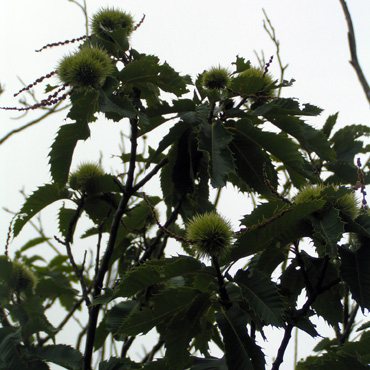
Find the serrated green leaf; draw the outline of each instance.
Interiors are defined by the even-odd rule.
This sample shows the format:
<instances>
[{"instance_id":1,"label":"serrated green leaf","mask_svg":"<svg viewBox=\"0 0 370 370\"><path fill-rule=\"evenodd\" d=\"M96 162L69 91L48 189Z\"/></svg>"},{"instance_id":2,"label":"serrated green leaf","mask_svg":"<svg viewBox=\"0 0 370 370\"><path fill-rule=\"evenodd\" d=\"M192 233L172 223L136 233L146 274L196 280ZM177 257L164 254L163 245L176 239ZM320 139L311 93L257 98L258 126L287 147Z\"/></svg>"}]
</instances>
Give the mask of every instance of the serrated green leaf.
<instances>
[{"instance_id":1,"label":"serrated green leaf","mask_svg":"<svg viewBox=\"0 0 370 370\"><path fill-rule=\"evenodd\" d=\"M143 289L176 276L180 276L184 274L203 272L204 265L199 261L191 257L180 256L178 257L169 258L158 260L151 260L133 269L125 275L115 291L115 297L129 297Z\"/></svg>"},{"instance_id":2,"label":"serrated green leaf","mask_svg":"<svg viewBox=\"0 0 370 370\"><path fill-rule=\"evenodd\" d=\"M280 327L284 325L284 313L285 307L282 298L277 289L276 284L271 281L266 275L261 272L256 270L252 272L239 270L234 277L235 282L241 287L244 299L247 301L250 307L258 317L268 325L271 325Z\"/></svg>"},{"instance_id":3,"label":"serrated green leaf","mask_svg":"<svg viewBox=\"0 0 370 370\"><path fill-rule=\"evenodd\" d=\"M368 137L370 134L370 127L363 125L349 125L342 128L335 133L331 139L334 144L333 148L336 152L338 160L341 160L353 165L355 155L361 153L368 152L364 148L362 141L356 140L362 137Z\"/></svg>"},{"instance_id":4,"label":"serrated green leaf","mask_svg":"<svg viewBox=\"0 0 370 370\"><path fill-rule=\"evenodd\" d=\"M151 94L153 98L156 94L156 93L151 86L159 87L162 91L174 93L176 96L180 96L187 92L185 79L176 72L166 63L159 65L159 58L152 56L142 56L141 58L130 63L118 73L119 79L124 83L125 87L137 88L141 90L142 94L142 98L147 99Z\"/></svg>"},{"instance_id":5,"label":"serrated green leaf","mask_svg":"<svg viewBox=\"0 0 370 370\"><path fill-rule=\"evenodd\" d=\"M237 56L236 58L236 62L232 63L236 66L236 72L240 73L250 68L251 66L251 62L248 60L246 63L244 57L241 57Z\"/></svg>"},{"instance_id":6,"label":"serrated green leaf","mask_svg":"<svg viewBox=\"0 0 370 370\"><path fill-rule=\"evenodd\" d=\"M100 362L99 366L99 370L127 370L142 369L142 365L129 360L130 359L124 358L118 358L112 357L107 361Z\"/></svg>"},{"instance_id":7,"label":"serrated green leaf","mask_svg":"<svg viewBox=\"0 0 370 370\"><path fill-rule=\"evenodd\" d=\"M237 242L223 262L234 260L251 255L264 249L272 243L276 244L280 242L280 247L283 248L295 240L300 238L306 236L308 231L306 226L301 221L310 214L322 208L326 202L323 200L313 200L315 201L306 202L295 205L290 208L284 209L272 217L267 219L258 225L242 233Z\"/></svg>"},{"instance_id":8,"label":"serrated green leaf","mask_svg":"<svg viewBox=\"0 0 370 370\"><path fill-rule=\"evenodd\" d=\"M137 117L138 113L128 96L118 97L114 95L108 96L104 90L99 90L99 110L104 113L107 118L117 122L121 120L125 117L131 119Z\"/></svg>"},{"instance_id":9,"label":"serrated green leaf","mask_svg":"<svg viewBox=\"0 0 370 370\"><path fill-rule=\"evenodd\" d=\"M87 123L76 122L76 123L64 125L61 126L53 143L51 146L51 150L49 154L49 162L51 175L55 183L62 187L67 183L71 163L74 150L78 141L88 139L90 136L90 131Z\"/></svg>"},{"instance_id":10,"label":"serrated green leaf","mask_svg":"<svg viewBox=\"0 0 370 370\"><path fill-rule=\"evenodd\" d=\"M176 315L173 316L168 324L160 325L165 327L164 330L161 326L159 329L161 334L165 341L166 351L166 359L172 370L181 370L189 366L190 360L190 355L188 349L189 343L196 335L202 331L202 326L200 325L200 321L203 315L210 305L210 296L206 293L200 293L194 297L194 298L188 307L184 310L179 311Z\"/></svg>"},{"instance_id":11,"label":"serrated green leaf","mask_svg":"<svg viewBox=\"0 0 370 370\"><path fill-rule=\"evenodd\" d=\"M344 247L339 248L339 253L341 260L340 274L342 278L349 286L353 299L360 305L362 309L370 309L370 268L369 270L370 262L370 248L366 245L362 245L358 250L352 251Z\"/></svg>"},{"instance_id":12,"label":"serrated green leaf","mask_svg":"<svg viewBox=\"0 0 370 370\"><path fill-rule=\"evenodd\" d=\"M211 124L203 124L199 136L199 149L208 153L210 160L210 173L211 183L213 187L218 188L223 187L226 183L228 174L235 171L232 154L228 146L228 144L232 141L233 137L231 133L224 126L221 121L217 121Z\"/></svg>"},{"instance_id":13,"label":"serrated green leaf","mask_svg":"<svg viewBox=\"0 0 370 370\"><path fill-rule=\"evenodd\" d=\"M235 135L229 146L234 160L236 175L235 177L233 173L229 176L229 180L243 191L253 190L261 194L271 194L270 190L266 185L264 174L264 170L265 170L273 187L277 187L277 175L272 164L272 161L264 150L246 137Z\"/></svg>"},{"instance_id":14,"label":"serrated green leaf","mask_svg":"<svg viewBox=\"0 0 370 370\"><path fill-rule=\"evenodd\" d=\"M341 370L349 370L347 369L356 370L364 370L370 368L362 364L356 357L352 356L347 356L331 352L317 357L309 357L304 360L299 362L296 367L296 370L334 370L332 369Z\"/></svg>"},{"instance_id":15,"label":"serrated green leaf","mask_svg":"<svg viewBox=\"0 0 370 370\"><path fill-rule=\"evenodd\" d=\"M301 109L299 101L293 98L277 98L266 103L254 110L253 115L258 116L269 114L273 115L298 116L314 116L318 115L322 112L321 108L314 106L310 104L303 104L303 109ZM290 86L294 79L289 82L282 83L282 86Z\"/></svg>"},{"instance_id":16,"label":"serrated green leaf","mask_svg":"<svg viewBox=\"0 0 370 370\"><path fill-rule=\"evenodd\" d=\"M165 359L158 359L156 360L151 362L144 365L143 370L172 370L167 363Z\"/></svg>"},{"instance_id":17,"label":"serrated green leaf","mask_svg":"<svg viewBox=\"0 0 370 370\"><path fill-rule=\"evenodd\" d=\"M70 96L72 106L68 114L68 117L73 120L77 123L83 126L89 124L87 123L93 122L97 119L94 114L96 113L98 106L98 98L99 94L97 90L92 89L80 90L75 90Z\"/></svg>"},{"instance_id":18,"label":"serrated green leaf","mask_svg":"<svg viewBox=\"0 0 370 370\"><path fill-rule=\"evenodd\" d=\"M38 188L38 189L28 197L27 197L25 202L21 209L18 213L18 215L14 223L13 232L14 237L18 235L22 229L25 224L35 215L41 211L42 209L55 202L62 199L69 199L70 195L69 191L65 188L61 189L55 184L47 184Z\"/></svg>"},{"instance_id":19,"label":"serrated green leaf","mask_svg":"<svg viewBox=\"0 0 370 370\"><path fill-rule=\"evenodd\" d=\"M319 217L313 216L309 217L314 229L314 237L320 239L324 246L325 246L326 252L331 258L336 258L338 253L337 250L337 244L343 236L344 230L344 223L339 216L339 210L332 208L324 213L320 213Z\"/></svg>"},{"instance_id":20,"label":"serrated green leaf","mask_svg":"<svg viewBox=\"0 0 370 370\"><path fill-rule=\"evenodd\" d=\"M221 359L211 357L205 358L199 358L193 357L193 364L190 370L228 370L228 368L226 364L226 360L225 358L221 358Z\"/></svg>"},{"instance_id":21,"label":"serrated green leaf","mask_svg":"<svg viewBox=\"0 0 370 370\"><path fill-rule=\"evenodd\" d=\"M295 177L296 179L301 178L303 179L299 182L294 184L298 187L304 185L307 177L312 177L312 174L305 171L303 158L300 152L300 147L296 144L284 134L276 134L271 132L263 131L255 126L249 119L242 119L237 121L233 127L228 129L233 133L234 137L243 138L244 141L249 141L270 153L275 158L283 163L293 179L291 172L297 172L300 176Z\"/></svg>"},{"instance_id":22,"label":"serrated green leaf","mask_svg":"<svg viewBox=\"0 0 370 370\"><path fill-rule=\"evenodd\" d=\"M36 356L45 361L54 363L63 367L70 370L77 370L81 369L83 358L82 354L77 350L67 345L59 344L54 345L48 345L41 347L35 347L32 351Z\"/></svg>"},{"instance_id":23,"label":"serrated green leaf","mask_svg":"<svg viewBox=\"0 0 370 370\"><path fill-rule=\"evenodd\" d=\"M0 342L0 350L2 363L5 367L2 368L5 370L12 370L27 369L27 365L24 360L22 355L19 351L18 348L21 338L20 329L14 333L10 333Z\"/></svg>"},{"instance_id":24,"label":"serrated green leaf","mask_svg":"<svg viewBox=\"0 0 370 370\"><path fill-rule=\"evenodd\" d=\"M134 311L128 318L124 320L117 334L136 335L141 333L145 334L154 327L159 325L164 322L171 319L175 315L182 311L186 312L191 305L193 300L199 293L199 292L193 289L185 287L182 288L170 289L164 291L158 294L153 297L153 308L143 308L139 311Z\"/></svg>"},{"instance_id":25,"label":"serrated green leaf","mask_svg":"<svg viewBox=\"0 0 370 370\"><path fill-rule=\"evenodd\" d=\"M331 136L332 130L337 120L339 112L329 116L326 121L322 129L321 130L328 139Z\"/></svg>"},{"instance_id":26,"label":"serrated green leaf","mask_svg":"<svg viewBox=\"0 0 370 370\"><path fill-rule=\"evenodd\" d=\"M166 149L182 136L186 130L187 130L191 127L188 124L183 121L179 121L173 126L172 126L167 135L163 137L163 138L160 142L156 151L152 153L152 154L147 161L146 166L147 169L154 160L155 160L158 155L162 154L165 149Z\"/></svg>"},{"instance_id":27,"label":"serrated green leaf","mask_svg":"<svg viewBox=\"0 0 370 370\"><path fill-rule=\"evenodd\" d=\"M273 114L269 113L265 116L269 121L278 127L283 131L297 139L303 148L309 152L315 152L323 159L330 161L335 160L336 156L334 149L331 146L325 135L320 131L307 124L299 118L280 114Z\"/></svg>"},{"instance_id":28,"label":"serrated green leaf","mask_svg":"<svg viewBox=\"0 0 370 370\"><path fill-rule=\"evenodd\" d=\"M249 336L247 330L248 319L242 310L234 306L226 311L217 313L216 318L217 322L222 334L225 347L225 352L226 362L229 369L258 370L265 370L265 363L264 356L261 350Z\"/></svg>"},{"instance_id":29,"label":"serrated green leaf","mask_svg":"<svg viewBox=\"0 0 370 370\"><path fill-rule=\"evenodd\" d=\"M64 238L66 238L69 230L70 225L73 219L76 215L76 209L65 208L64 204L60 209L58 215L58 217L59 231ZM72 235L73 237L76 225L75 223L74 225ZM72 236L71 243L73 243L73 238Z\"/></svg>"}]
</instances>

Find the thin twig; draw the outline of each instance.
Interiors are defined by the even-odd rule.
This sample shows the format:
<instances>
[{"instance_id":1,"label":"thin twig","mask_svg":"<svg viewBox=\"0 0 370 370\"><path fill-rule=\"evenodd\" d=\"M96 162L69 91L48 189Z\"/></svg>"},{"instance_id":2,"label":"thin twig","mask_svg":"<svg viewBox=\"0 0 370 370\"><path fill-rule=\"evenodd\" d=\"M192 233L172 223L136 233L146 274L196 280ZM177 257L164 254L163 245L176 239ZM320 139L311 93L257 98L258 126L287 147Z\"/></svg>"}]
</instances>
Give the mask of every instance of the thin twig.
<instances>
[{"instance_id":1,"label":"thin twig","mask_svg":"<svg viewBox=\"0 0 370 370\"><path fill-rule=\"evenodd\" d=\"M288 64L287 63L284 67L280 56L280 43L276 36L275 30L270 20L267 15L266 10L262 9L263 12L270 29L268 29L266 24L264 20L263 25L263 26L266 31L275 45L276 47L276 53L280 69L280 85L284 80L284 73L288 66ZM278 91L278 96L280 96L281 90L281 86Z\"/></svg>"},{"instance_id":2,"label":"thin twig","mask_svg":"<svg viewBox=\"0 0 370 370\"><path fill-rule=\"evenodd\" d=\"M51 108L44 114L38 118L35 119L20 127L9 132L3 137L0 140L0 145L4 143L7 140L13 135L22 131L38 123L43 120L50 115L61 111L67 108L69 106L65 106L59 109L55 109L63 102L59 101L58 103Z\"/></svg>"},{"instance_id":3,"label":"thin twig","mask_svg":"<svg viewBox=\"0 0 370 370\"><path fill-rule=\"evenodd\" d=\"M347 24L348 28L348 39L351 58L350 63L355 70L358 78L368 101L370 104L370 88L361 68L358 60L357 53L356 41L355 36L353 25L350 13L345 0L339 0L343 9Z\"/></svg>"}]
</instances>

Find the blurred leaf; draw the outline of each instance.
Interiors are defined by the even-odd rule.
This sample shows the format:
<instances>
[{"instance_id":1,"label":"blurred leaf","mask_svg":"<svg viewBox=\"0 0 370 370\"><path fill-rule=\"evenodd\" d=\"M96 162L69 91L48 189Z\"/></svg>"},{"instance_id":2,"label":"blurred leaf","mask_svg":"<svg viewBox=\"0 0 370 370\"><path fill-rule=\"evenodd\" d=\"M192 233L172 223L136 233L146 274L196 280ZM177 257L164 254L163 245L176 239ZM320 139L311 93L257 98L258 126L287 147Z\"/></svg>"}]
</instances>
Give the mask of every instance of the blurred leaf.
<instances>
[{"instance_id":1,"label":"blurred leaf","mask_svg":"<svg viewBox=\"0 0 370 370\"><path fill-rule=\"evenodd\" d=\"M20 251L23 252L27 250L43 243L49 240L49 238L45 237L38 237L30 240L20 248Z\"/></svg>"}]
</instances>

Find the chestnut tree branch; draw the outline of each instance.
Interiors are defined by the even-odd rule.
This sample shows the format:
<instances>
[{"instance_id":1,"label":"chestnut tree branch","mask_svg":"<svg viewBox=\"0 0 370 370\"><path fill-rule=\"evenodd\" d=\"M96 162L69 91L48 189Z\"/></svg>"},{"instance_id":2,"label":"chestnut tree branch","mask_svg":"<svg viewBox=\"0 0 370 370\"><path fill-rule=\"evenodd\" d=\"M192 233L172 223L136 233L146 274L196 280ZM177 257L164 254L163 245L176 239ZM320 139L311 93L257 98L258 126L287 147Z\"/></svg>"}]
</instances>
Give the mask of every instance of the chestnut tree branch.
<instances>
[{"instance_id":1,"label":"chestnut tree branch","mask_svg":"<svg viewBox=\"0 0 370 370\"><path fill-rule=\"evenodd\" d=\"M370 104L370 88L358 60L357 53L356 41L355 36L353 25L350 13L345 0L339 0L343 9L347 24L348 28L348 39L351 58L350 63L355 70L361 85L368 101Z\"/></svg>"}]
</instances>

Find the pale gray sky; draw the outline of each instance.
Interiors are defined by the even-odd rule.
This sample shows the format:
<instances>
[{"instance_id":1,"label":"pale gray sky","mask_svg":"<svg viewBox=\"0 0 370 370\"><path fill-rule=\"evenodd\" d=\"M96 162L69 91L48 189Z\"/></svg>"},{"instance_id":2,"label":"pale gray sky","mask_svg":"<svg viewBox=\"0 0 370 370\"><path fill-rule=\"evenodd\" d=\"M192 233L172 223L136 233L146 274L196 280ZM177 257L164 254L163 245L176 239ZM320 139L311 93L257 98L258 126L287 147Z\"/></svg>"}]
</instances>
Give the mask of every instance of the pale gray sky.
<instances>
[{"instance_id":1,"label":"pale gray sky","mask_svg":"<svg viewBox=\"0 0 370 370\"><path fill-rule=\"evenodd\" d=\"M317 127L323 124L328 115L339 111L339 125L357 123L370 124L370 109L354 71L348 62L349 56L347 37L347 27L339 0L230 0L226 2L222 0L87 0L89 15L93 14L99 7L116 6L131 12L138 22L145 13L146 18L143 24L132 37L132 47L142 52L157 55L181 73L193 76L214 65L229 67L238 55L257 63L254 52L263 50L267 59L275 53L275 47L264 30L262 7L267 11L281 44L281 56L284 63L289 63L285 79L295 78L296 82L293 87L285 89L284 95L296 97L303 103L311 102L325 109L320 118L312 121ZM27 84L56 68L59 59L73 47L63 46L38 53L33 52L47 43L66 40L83 35L85 31L83 15L76 5L67 0L3 0L0 15L0 81L7 91L0 97L0 106L17 106L17 99L11 95L22 87L17 75ZM0 185L0 206L18 210L24 200L17 192L24 186L27 193L49 180L47 155L53 138L66 115L62 113L10 139L0 147L1 169L2 175ZM120 164L109 157L118 153L118 133L125 125L97 122L92 125L92 139L77 148L79 157L99 159L99 150L103 150L108 168ZM370 0L347 0L354 24L357 40L358 54L364 73L370 77ZM12 120L18 113L0 110L0 137L34 117L38 116L40 112L31 112L22 120ZM232 209L223 202L223 212L235 222L245 211L245 202L234 202ZM0 235L4 244L10 219L9 215L1 210ZM305 343L300 347L299 358L311 352L312 344L304 334L300 340ZM29 236L25 228L25 236L14 241L11 248L16 250ZM279 74L276 58L269 71ZM290 358L281 369L288 370L292 368ZM156 133L153 142L160 140L162 133ZM275 342L270 347L277 347Z\"/></svg>"}]
</instances>

